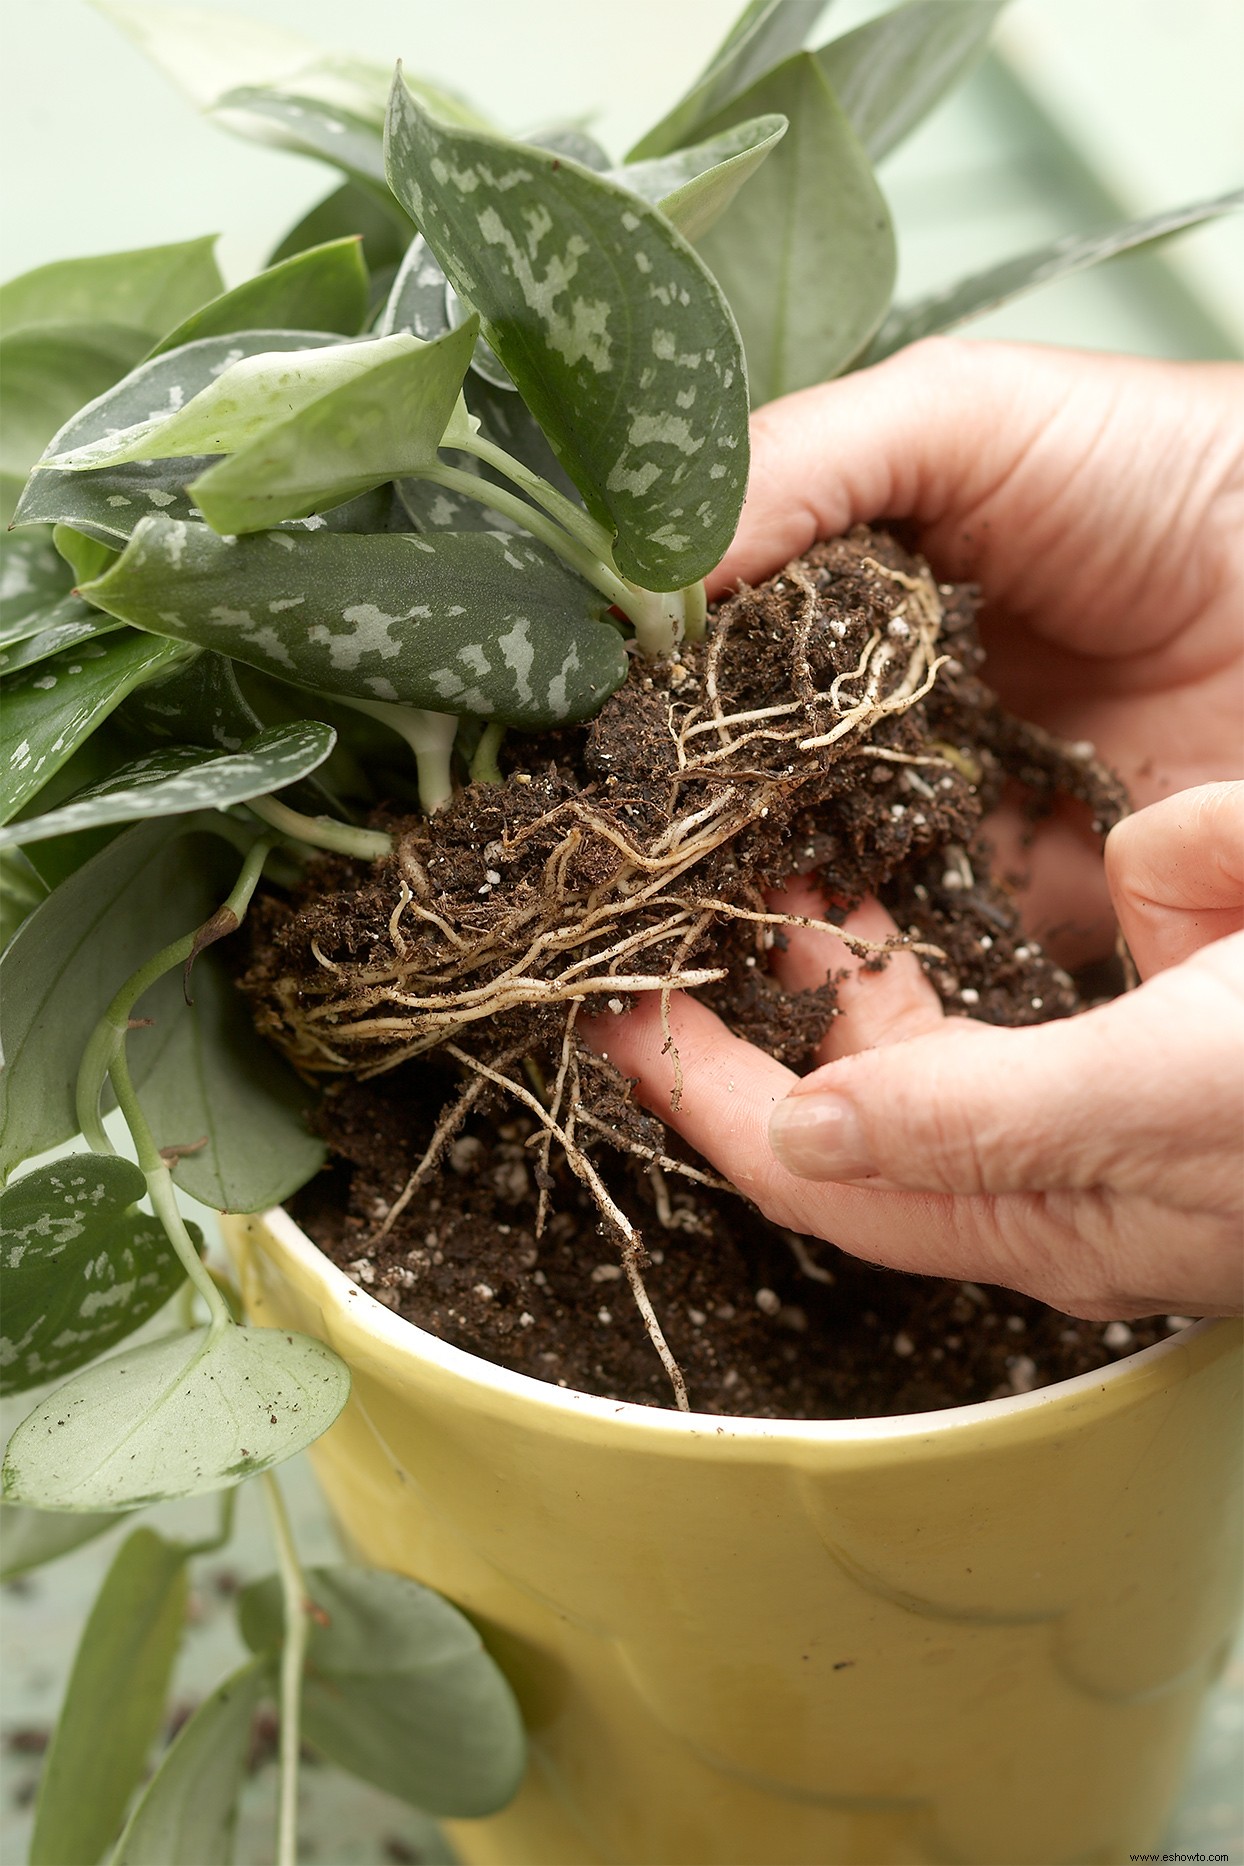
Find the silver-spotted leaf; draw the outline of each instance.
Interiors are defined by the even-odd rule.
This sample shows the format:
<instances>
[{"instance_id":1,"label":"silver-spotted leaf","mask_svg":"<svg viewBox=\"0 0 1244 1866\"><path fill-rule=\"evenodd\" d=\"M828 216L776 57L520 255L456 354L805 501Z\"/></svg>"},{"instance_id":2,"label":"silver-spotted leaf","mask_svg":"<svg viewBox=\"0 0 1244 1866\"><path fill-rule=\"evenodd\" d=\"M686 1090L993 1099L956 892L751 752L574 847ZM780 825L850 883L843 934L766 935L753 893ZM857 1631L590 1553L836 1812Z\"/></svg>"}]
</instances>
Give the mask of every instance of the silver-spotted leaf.
<instances>
[{"instance_id":1,"label":"silver-spotted leaf","mask_svg":"<svg viewBox=\"0 0 1244 1866\"><path fill-rule=\"evenodd\" d=\"M503 1807L517 1790L526 1760L522 1721L511 1690L466 1617L436 1593L399 1574L345 1565L310 1569L307 1592L323 1614L312 1617L304 1681L303 1726L307 1739L338 1765L417 1806L442 1816L477 1817ZM274 1577L247 1588L240 1603L240 1628L252 1651L274 1653L279 1649L284 1618L279 1584Z\"/></svg>"},{"instance_id":2,"label":"silver-spotted leaf","mask_svg":"<svg viewBox=\"0 0 1244 1866\"><path fill-rule=\"evenodd\" d=\"M388 339L333 344L319 348L286 349L278 340L265 349L230 361L190 399L154 416L52 455L58 470L84 470L130 461L234 453L283 419L397 356L413 352L414 340L400 336ZM171 352L171 359L187 352Z\"/></svg>"},{"instance_id":3,"label":"silver-spotted leaf","mask_svg":"<svg viewBox=\"0 0 1244 1866\"><path fill-rule=\"evenodd\" d=\"M978 63L1005 0L918 0L896 7L819 49L816 57L871 160L879 160L914 129L950 89Z\"/></svg>"},{"instance_id":4,"label":"silver-spotted leaf","mask_svg":"<svg viewBox=\"0 0 1244 1866\"><path fill-rule=\"evenodd\" d=\"M455 419L455 407L475 343L477 320L429 344L404 334L355 346L354 357L369 356L368 364L342 383L328 386L309 403L265 427L251 440L193 482L190 490L208 524L223 535L265 530L284 520L303 518L344 503L397 477L436 464L438 444L466 422L465 408ZM323 365L332 353L320 351L312 362Z\"/></svg>"},{"instance_id":5,"label":"silver-spotted leaf","mask_svg":"<svg viewBox=\"0 0 1244 1866\"><path fill-rule=\"evenodd\" d=\"M8 1581L47 1564L105 1533L125 1519L125 1513L103 1512L71 1515L60 1512L46 1512L0 1501L0 1581Z\"/></svg>"},{"instance_id":6,"label":"silver-spotted leaf","mask_svg":"<svg viewBox=\"0 0 1244 1866\"><path fill-rule=\"evenodd\" d=\"M594 172L543 150L445 126L421 110L398 75L392 95L386 148L391 186L417 222L458 294L480 312L485 333L594 515L616 535L614 554L622 573L648 589L673 589L698 581L717 562L733 536L747 475L746 381L735 325L720 290L693 250L658 210Z\"/></svg>"},{"instance_id":7,"label":"silver-spotted leaf","mask_svg":"<svg viewBox=\"0 0 1244 1866\"><path fill-rule=\"evenodd\" d=\"M787 127L785 118L773 115L737 124L707 140L650 160L634 163L609 171L611 178L659 207L687 239L695 244L721 216L740 189L782 137Z\"/></svg>"},{"instance_id":8,"label":"silver-spotted leaf","mask_svg":"<svg viewBox=\"0 0 1244 1866\"><path fill-rule=\"evenodd\" d=\"M42 1772L28 1866L95 1866L115 1838L164 1718L170 1679L184 1627L188 1585L185 1548L142 1526L129 1536L116 1555L90 1613L79 1644L59 1718Z\"/></svg>"},{"instance_id":9,"label":"silver-spotted leaf","mask_svg":"<svg viewBox=\"0 0 1244 1866\"><path fill-rule=\"evenodd\" d=\"M35 326L6 335L0 349L0 388L5 412L0 437L0 471L23 478L53 436L78 408L100 396L129 371L148 347L147 333L101 323L87 325Z\"/></svg>"},{"instance_id":10,"label":"silver-spotted leaf","mask_svg":"<svg viewBox=\"0 0 1244 1866\"><path fill-rule=\"evenodd\" d=\"M228 1324L218 1331L202 1328L125 1350L85 1370L48 1397L19 1425L9 1442L3 1466L4 1496L42 1508L91 1511L134 1507L161 1499L225 1489L297 1453L326 1431L346 1402L350 1378L344 1363L324 1344L305 1335Z\"/></svg>"},{"instance_id":11,"label":"silver-spotted leaf","mask_svg":"<svg viewBox=\"0 0 1244 1866\"><path fill-rule=\"evenodd\" d=\"M263 1699L274 1694L273 1668L266 1658L254 1659L234 1672L205 1697L179 1731L142 1794L108 1866L231 1866L238 1796L246 1774L254 1714Z\"/></svg>"},{"instance_id":12,"label":"silver-spotted leaf","mask_svg":"<svg viewBox=\"0 0 1244 1866\"><path fill-rule=\"evenodd\" d=\"M5 704L0 722L0 822L8 822L135 687L185 656L170 639L161 640L124 630L82 642L15 674L7 681Z\"/></svg>"},{"instance_id":13,"label":"silver-spotted leaf","mask_svg":"<svg viewBox=\"0 0 1244 1866\"><path fill-rule=\"evenodd\" d=\"M46 531L0 533L0 644L8 644L40 630L47 610L69 594L73 581L72 574Z\"/></svg>"},{"instance_id":14,"label":"silver-spotted leaf","mask_svg":"<svg viewBox=\"0 0 1244 1866\"><path fill-rule=\"evenodd\" d=\"M0 1394L22 1392L72 1373L115 1345L155 1314L182 1283L185 1273L158 1221L134 1209L147 1190L143 1174L127 1160L77 1153L29 1172L0 1193L0 1284L4 1300L0 1316Z\"/></svg>"},{"instance_id":15,"label":"silver-spotted leaf","mask_svg":"<svg viewBox=\"0 0 1244 1866\"><path fill-rule=\"evenodd\" d=\"M308 775L329 757L336 739L331 728L315 720L263 729L237 751L214 754L198 746L164 746L129 763L52 811L0 828L0 847L21 845L100 826L148 820L157 816L183 815L199 809L223 809L282 789Z\"/></svg>"},{"instance_id":16,"label":"silver-spotted leaf","mask_svg":"<svg viewBox=\"0 0 1244 1866\"><path fill-rule=\"evenodd\" d=\"M784 59L799 50L826 8L827 0L750 0L697 80L665 117L642 137L627 155L628 163L663 155L703 135L703 126Z\"/></svg>"},{"instance_id":17,"label":"silver-spotted leaf","mask_svg":"<svg viewBox=\"0 0 1244 1866\"><path fill-rule=\"evenodd\" d=\"M64 471L45 465L32 475L22 494L18 522L23 525L46 523L69 525L114 553L122 550L141 518L157 511L172 519L192 520L202 515L188 487L214 463L209 456L191 456L164 461L132 462L88 472ZM307 520L288 520L289 527L316 530L323 528L368 532L389 528L391 497L378 489Z\"/></svg>"},{"instance_id":18,"label":"silver-spotted leaf","mask_svg":"<svg viewBox=\"0 0 1244 1866\"><path fill-rule=\"evenodd\" d=\"M378 336L386 336L404 331L426 342L440 338L451 328L446 301L447 280L441 266L421 234L412 240L401 261L376 328Z\"/></svg>"},{"instance_id":19,"label":"silver-spotted leaf","mask_svg":"<svg viewBox=\"0 0 1244 1866\"><path fill-rule=\"evenodd\" d=\"M37 616L27 616L21 637L0 648L0 672L6 679L21 669L49 659L63 650L112 632L116 626L115 620L75 597L66 597Z\"/></svg>"},{"instance_id":20,"label":"silver-spotted leaf","mask_svg":"<svg viewBox=\"0 0 1244 1866\"><path fill-rule=\"evenodd\" d=\"M1032 290L1221 215L1244 210L1244 189L1238 189L1178 208L1119 224L1091 234L1069 236L992 267L908 305L895 306L862 360L870 364L931 334L953 329Z\"/></svg>"},{"instance_id":21,"label":"silver-spotted leaf","mask_svg":"<svg viewBox=\"0 0 1244 1866\"><path fill-rule=\"evenodd\" d=\"M103 440L120 431L159 422L182 408L233 364L261 352L300 351L342 346L339 335L313 331L260 329L204 338L138 364L88 405L75 404L75 412L53 436L43 457L47 460Z\"/></svg>"},{"instance_id":22,"label":"silver-spotted leaf","mask_svg":"<svg viewBox=\"0 0 1244 1866\"><path fill-rule=\"evenodd\" d=\"M775 111L790 119L786 136L701 242L701 253L726 292L742 332L753 401L757 405L840 373L872 338L889 306L896 266L896 247L887 207L859 141L812 54L799 54L746 93L731 110L749 116Z\"/></svg>"},{"instance_id":23,"label":"silver-spotted leaf","mask_svg":"<svg viewBox=\"0 0 1244 1866\"><path fill-rule=\"evenodd\" d=\"M273 128L280 145L295 152L326 160L360 185L381 189L385 187L382 124L339 104L326 102L296 89L282 90L264 86L240 86L221 95L214 108L228 115L226 120L249 119Z\"/></svg>"},{"instance_id":24,"label":"silver-spotted leaf","mask_svg":"<svg viewBox=\"0 0 1244 1866\"><path fill-rule=\"evenodd\" d=\"M8 334L31 327L103 324L122 326L153 339L223 291L223 281L213 256L215 235L167 245L51 262L0 286L0 324Z\"/></svg>"},{"instance_id":25,"label":"silver-spotted leaf","mask_svg":"<svg viewBox=\"0 0 1244 1866\"><path fill-rule=\"evenodd\" d=\"M314 246L272 266L200 307L163 337L151 354L158 355L200 338L244 330L301 328L354 335L361 329L368 308L368 278L358 237L349 237Z\"/></svg>"},{"instance_id":26,"label":"silver-spotted leaf","mask_svg":"<svg viewBox=\"0 0 1244 1866\"><path fill-rule=\"evenodd\" d=\"M589 718L625 677L626 655L617 629L599 620L605 599L534 542L494 532L444 533L435 536L266 533L226 542L204 526L148 518L107 576L88 587L89 600L124 620L223 652L277 677L334 694L483 716L535 728Z\"/></svg>"}]
</instances>

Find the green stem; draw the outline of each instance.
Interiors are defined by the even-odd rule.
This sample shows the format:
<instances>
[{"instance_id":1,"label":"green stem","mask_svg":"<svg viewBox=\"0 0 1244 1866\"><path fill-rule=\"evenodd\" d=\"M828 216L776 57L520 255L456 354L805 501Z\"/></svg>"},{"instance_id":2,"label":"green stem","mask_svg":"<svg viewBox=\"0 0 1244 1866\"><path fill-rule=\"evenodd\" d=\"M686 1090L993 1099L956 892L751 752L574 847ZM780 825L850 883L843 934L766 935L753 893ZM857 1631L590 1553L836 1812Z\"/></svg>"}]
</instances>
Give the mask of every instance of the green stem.
<instances>
[{"instance_id":1,"label":"green stem","mask_svg":"<svg viewBox=\"0 0 1244 1866\"><path fill-rule=\"evenodd\" d=\"M308 1593L280 1488L271 1473L265 1473L261 1479L276 1547L284 1610L284 1627L280 1671L280 1773L277 1866L297 1866L297 1800L302 1682L308 1636Z\"/></svg>"},{"instance_id":2,"label":"green stem","mask_svg":"<svg viewBox=\"0 0 1244 1866\"><path fill-rule=\"evenodd\" d=\"M607 547L604 555L553 521L525 499L465 470L439 464L435 467L420 470L419 477L474 500L512 519L558 554L613 603L631 615L635 607L635 592L604 559L609 555Z\"/></svg>"},{"instance_id":3,"label":"green stem","mask_svg":"<svg viewBox=\"0 0 1244 1866\"><path fill-rule=\"evenodd\" d=\"M613 558L613 538L606 528L523 463L515 460L500 447L475 433L461 447L508 478L556 520L612 574L618 575ZM651 657L668 652L683 635L697 641L703 638L706 609L705 595L702 583L674 592L651 592L619 576L629 594L626 598L612 597L634 623L641 652ZM529 520L523 522L538 536Z\"/></svg>"},{"instance_id":4,"label":"green stem","mask_svg":"<svg viewBox=\"0 0 1244 1866\"><path fill-rule=\"evenodd\" d=\"M220 1511L216 1533L199 1541L186 1545L186 1554L191 1557L199 1557L215 1553L226 1546L232 1537L239 1489L235 1486L219 1493Z\"/></svg>"},{"instance_id":5,"label":"green stem","mask_svg":"<svg viewBox=\"0 0 1244 1866\"><path fill-rule=\"evenodd\" d=\"M506 731L505 725L498 721L492 721L485 726L469 766L471 783L499 784L503 781L497 760L497 755Z\"/></svg>"},{"instance_id":6,"label":"green stem","mask_svg":"<svg viewBox=\"0 0 1244 1866\"><path fill-rule=\"evenodd\" d=\"M612 538L606 529L586 512L531 469L479 434L475 434L462 444L462 450L470 453L509 479L608 566L612 564Z\"/></svg>"},{"instance_id":7,"label":"green stem","mask_svg":"<svg viewBox=\"0 0 1244 1866\"><path fill-rule=\"evenodd\" d=\"M359 828L328 817L309 817L269 796L250 799L246 807L285 835L311 847L354 856L364 860L379 860L393 852L393 840L387 833Z\"/></svg>"},{"instance_id":8,"label":"green stem","mask_svg":"<svg viewBox=\"0 0 1244 1866\"><path fill-rule=\"evenodd\" d=\"M100 1103L105 1080L111 1080L118 1106L129 1130L153 1208L191 1282L208 1305L211 1330L218 1331L231 1323L228 1307L200 1259L178 1207L171 1172L156 1143L135 1092L128 1064L126 1041L133 1010L146 991L170 970L185 964L195 951L201 929L196 929L161 950L130 976L114 997L86 1044L76 1086L76 1108L82 1131L95 1151L114 1152L101 1123ZM234 887L218 912L232 914L237 923L244 916L272 845L271 839L263 836L251 844Z\"/></svg>"},{"instance_id":9,"label":"green stem","mask_svg":"<svg viewBox=\"0 0 1244 1866\"><path fill-rule=\"evenodd\" d=\"M129 1071L123 1043L112 1061L109 1073L116 1099L135 1146L139 1166L145 1175L150 1203L188 1277L209 1307L209 1329L217 1335L233 1323L227 1306L198 1255L178 1205L170 1168L162 1157L137 1098Z\"/></svg>"},{"instance_id":10,"label":"green stem","mask_svg":"<svg viewBox=\"0 0 1244 1866\"><path fill-rule=\"evenodd\" d=\"M703 640L706 631L707 611L707 596L704 582L700 581L681 590L684 610L684 626L686 639L694 643Z\"/></svg>"},{"instance_id":11,"label":"green stem","mask_svg":"<svg viewBox=\"0 0 1244 1866\"><path fill-rule=\"evenodd\" d=\"M457 715L392 702L351 699L344 699L345 704L378 720L398 734L408 745L415 757L421 806L430 815L446 805L453 796L451 757L458 726Z\"/></svg>"}]
</instances>

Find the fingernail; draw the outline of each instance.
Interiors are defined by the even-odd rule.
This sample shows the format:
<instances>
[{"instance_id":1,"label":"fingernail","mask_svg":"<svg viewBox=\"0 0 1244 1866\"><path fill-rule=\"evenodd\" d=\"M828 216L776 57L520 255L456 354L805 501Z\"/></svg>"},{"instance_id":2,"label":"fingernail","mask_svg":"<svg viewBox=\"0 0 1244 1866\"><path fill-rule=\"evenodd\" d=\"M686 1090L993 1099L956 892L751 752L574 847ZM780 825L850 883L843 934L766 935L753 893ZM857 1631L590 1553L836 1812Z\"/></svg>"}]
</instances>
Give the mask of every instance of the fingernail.
<instances>
[{"instance_id":1,"label":"fingernail","mask_svg":"<svg viewBox=\"0 0 1244 1866\"><path fill-rule=\"evenodd\" d=\"M793 1094L777 1104L770 1118L769 1137L774 1152L781 1164L798 1176L815 1179L851 1179L863 1177L875 1172L855 1110L849 1102L836 1095L819 1093L802 1095Z\"/></svg>"}]
</instances>

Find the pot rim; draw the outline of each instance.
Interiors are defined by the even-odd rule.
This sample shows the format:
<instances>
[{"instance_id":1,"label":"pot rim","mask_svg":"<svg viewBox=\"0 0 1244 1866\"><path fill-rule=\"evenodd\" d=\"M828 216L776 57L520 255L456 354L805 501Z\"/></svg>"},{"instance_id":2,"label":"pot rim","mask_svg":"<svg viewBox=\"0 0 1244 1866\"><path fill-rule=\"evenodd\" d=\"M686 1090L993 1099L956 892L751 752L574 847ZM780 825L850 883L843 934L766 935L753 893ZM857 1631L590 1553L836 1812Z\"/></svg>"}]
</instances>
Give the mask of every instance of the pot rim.
<instances>
[{"instance_id":1,"label":"pot rim","mask_svg":"<svg viewBox=\"0 0 1244 1866\"><path fill-rule=\"evenodd\" d=\"M444 1341L381 1304L330 1260L282 1207L259 1214L234 1216L237 1225L269 1229L281 1246L361 1330L372 1333L391 1352L416 1355L447 1373L501 1397L547 1408L550 1412L664 1435L701 1436L708 1427L717 1438L848 1444L933 1437L976 1427L1002 1427L1007 1420L1059 1405L1078 1405L1129 1380L1147 1379L1163 1360L1186 1353L1188 1344L1229 1326L1233 1318L1210 1317L1195 1321L1164 1339L1108 1365L1029 1392L927 1412L874 1418L815 1420L765 1419L691 1411L686 1413L582 1393L503 1368Z\"/></svg>"}]
</instances>

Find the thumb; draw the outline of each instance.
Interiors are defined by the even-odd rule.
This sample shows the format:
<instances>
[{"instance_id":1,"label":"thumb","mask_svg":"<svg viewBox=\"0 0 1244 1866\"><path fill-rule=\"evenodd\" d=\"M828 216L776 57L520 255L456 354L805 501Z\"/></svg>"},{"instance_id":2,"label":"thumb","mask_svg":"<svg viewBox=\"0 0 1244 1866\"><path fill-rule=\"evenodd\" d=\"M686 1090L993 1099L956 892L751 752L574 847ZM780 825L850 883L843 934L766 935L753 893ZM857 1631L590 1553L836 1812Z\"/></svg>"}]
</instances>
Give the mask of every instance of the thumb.
<instances>
[{"instance_id":1,"label":"thumb","mask_svg":"<svg viewBox=\"0 0 1244 1866\"><path fill-rule=\"evenodd\" d=\"M1120 926L1142 978L1178 963L1210 942L1244 928L1244 782L1222 782L1180 792L1123 820L1108 836L1105 853L1107 875Z\"/></svg>"},{"instance_id":2,"label":"thumb","mask_svg":"<svg viewBox=\"0 0 1244 1866\"><path fill-rule=\"evenodd\" d=\"M1070 1019L1023 1029L1002 1029L950 1019L940 1031L850 1057L806 1076L772 1112L769 1140L779 1161L792 1173L818 1180L882 1180L893 1187L962 1195L1107 1188L1174 1200L1195 1199L1208 1162L1234 1156L1242 1119L1239 1056L1244 1045L1244 936L1226 940L1115 1002Z\"/></svg>"}]
</instances>

